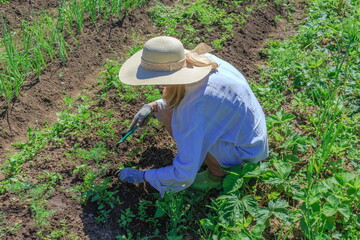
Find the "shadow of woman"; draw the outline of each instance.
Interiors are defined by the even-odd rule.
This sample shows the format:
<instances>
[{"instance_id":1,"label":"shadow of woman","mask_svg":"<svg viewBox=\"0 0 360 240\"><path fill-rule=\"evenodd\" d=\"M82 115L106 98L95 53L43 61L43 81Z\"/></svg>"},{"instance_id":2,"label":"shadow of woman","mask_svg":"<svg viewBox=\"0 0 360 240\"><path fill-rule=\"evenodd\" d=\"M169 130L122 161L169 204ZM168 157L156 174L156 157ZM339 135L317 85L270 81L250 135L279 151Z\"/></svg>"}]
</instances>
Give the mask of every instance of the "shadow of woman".
<instances>
[{"instance_id":1,"label":"shadow of woman","mask_svg":"<svg viewBox=\"0 0 360 240\"><path fill-rule=\"evenodd\" d=\"M92 240L114 240L119 239L119 236L138 236L148 236L156 229L152 229L147 222L138 219L140 209L139 205L141 201L146 201L149 205L147 208L147 214L152 217L155 213L156 209L155 201L160 197L156 190L146 183L134 184L119 182L116 175L106 177L106 180L101 181L92 189L86 194L90 195L87 202L82 207L82 218L85 234ZM160 168L171 164L175 154L169 149L150 147L141 154L141 159L137 164L133 164L134 167L141 169ZM122 216L130 212L132 213L131 221L125 227ZM101 206L103 203L104 207Z\"/></svg>"}]
</instances>

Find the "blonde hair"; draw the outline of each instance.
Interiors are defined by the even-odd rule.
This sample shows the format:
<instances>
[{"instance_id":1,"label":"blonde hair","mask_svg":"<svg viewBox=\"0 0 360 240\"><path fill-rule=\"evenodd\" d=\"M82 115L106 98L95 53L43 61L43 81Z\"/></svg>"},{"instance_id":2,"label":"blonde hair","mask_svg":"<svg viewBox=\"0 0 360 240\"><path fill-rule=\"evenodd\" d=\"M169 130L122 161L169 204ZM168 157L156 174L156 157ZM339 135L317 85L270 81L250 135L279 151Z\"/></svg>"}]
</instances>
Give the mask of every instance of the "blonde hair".
<instances>
[{"instance_id":1,"label":"blonde hair","mask_svg":"<svg viewBox=\"0 0 360 240\"><path fill-rule=\"evenodd\" d=\"M185 85L173 85L175 86L170 86L164 87L163 95L163 99L165 100L168 107L172 108L176 108L180 103L184 96L185 92Z\"/></svg>"}]
</instances>

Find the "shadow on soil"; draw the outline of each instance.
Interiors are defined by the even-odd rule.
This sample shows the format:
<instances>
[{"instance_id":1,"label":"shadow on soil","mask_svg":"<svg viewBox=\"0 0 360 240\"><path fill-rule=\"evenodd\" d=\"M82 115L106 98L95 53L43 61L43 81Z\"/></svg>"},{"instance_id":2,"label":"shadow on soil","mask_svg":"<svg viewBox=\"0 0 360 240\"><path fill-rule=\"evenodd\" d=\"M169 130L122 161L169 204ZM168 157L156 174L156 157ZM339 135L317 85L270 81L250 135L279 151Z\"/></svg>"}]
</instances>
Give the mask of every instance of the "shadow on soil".
<instances>
[{"instance_id":1,"label":"shadow on soil","mask_svg":"<svg viewBox=\"0 0 360 240\"><path fill-rule=\"evenodd\" d=\"M111 171L111 174L108 175L111 179L112 186L106 190L109 192L117 192L115 196L119 198L120 202L116 204L109 214L109 217L103 222L98 221L99 213L98 204L90 201L82 207L82 214L81 218L83 222L84 231L90 240L106 240L121 239L120 236L130 237L129 233L134 235L139 234L139 236L147 236L151 239L157 240L161 238L150 238L153 234L155 230L150 227L149 224L138 219L132 218L125 228L119 222L123 213L129 209L135 216L139 216L139 201L143 200L151 202L151 206L146 209L146 214L152 217L154 216L156 209L155 205L158 195L157 191L148 184L132 184L119 182L117 176L113 174L117 171ZM159 168L171 164L174 154L172 150L168 149L154 147L150 147L141 154L139 162L132 165L142 169ZM160 222L158 229L165 232L166 222L162 224Z\"/></svg>"}]
</instances>

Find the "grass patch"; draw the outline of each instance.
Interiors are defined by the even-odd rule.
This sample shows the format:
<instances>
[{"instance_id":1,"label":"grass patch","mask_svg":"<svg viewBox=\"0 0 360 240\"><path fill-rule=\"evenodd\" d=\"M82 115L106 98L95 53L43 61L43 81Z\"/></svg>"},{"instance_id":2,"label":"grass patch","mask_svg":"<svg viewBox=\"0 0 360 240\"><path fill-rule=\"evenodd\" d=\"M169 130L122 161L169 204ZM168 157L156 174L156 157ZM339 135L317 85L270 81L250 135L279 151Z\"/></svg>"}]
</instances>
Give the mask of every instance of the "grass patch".
<instances>
[{"instance_id":1,"label":"grass patch","mask_svg":"<svg viewBox=\"0 0 360 240\"><path fill-rule=\"evenodd\" d=\"M95 26L100 19L107 21L112 20L121 19L135 9L146 2L143 0L132 1L128 0L124 1L107 0L103 1L93 0L89 1L79 0L68 1L62 0L55 14L50 14L46 12L34 13L32 17L35 19L32 23L24 21L19 29L11 29L5 22L4 18L0 16L2 23L2 38L0 38L2 45L0 49L0 65L3 70L0 74L0 97L4 97L8 106L14 98L18 97L21 88L27 78L33 74L40 80L41 74L51 60L60 59L63 65L66 65L68 54L72 50L67 41L71 39L78 43L76 35L83 30L84 24L89 18Z\"/></svg>"}]
</instances>

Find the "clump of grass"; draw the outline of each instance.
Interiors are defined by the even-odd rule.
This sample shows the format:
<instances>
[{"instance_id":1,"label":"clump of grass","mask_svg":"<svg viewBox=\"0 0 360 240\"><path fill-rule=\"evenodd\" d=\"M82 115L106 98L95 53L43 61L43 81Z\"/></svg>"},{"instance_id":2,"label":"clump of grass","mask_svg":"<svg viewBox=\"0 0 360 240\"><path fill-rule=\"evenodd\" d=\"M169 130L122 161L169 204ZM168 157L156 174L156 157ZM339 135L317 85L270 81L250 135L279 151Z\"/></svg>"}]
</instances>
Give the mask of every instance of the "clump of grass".
<instances>
[{"instance_id":1,"label":"clump of grass","mask_svg":"<svg viewBox=\"0 0 360 240\"><path fill-rule=\"evenodd\" d=\"M36 17L39 19L31 25L25 22L21 27L21 31L19 32L11 31L5 23L2 23L3 33L2 42L6 52L7 53L0 58L2 68L4 69L1 80L0 95L4 97L9 105L13 98L18 96L20 89L24 84L26 78L35 73L37 77L40 77L43 69L47 67L48 62L56 58L58 54L65 65L68 50L71 50L65 40L63 29L58 28L62 26L55 20L46 13L43 13ZM13 35L17 35L16 41L14 40Z\"/></svg>"},{"instance_id":2,"label":"clump of grass","mask_svg":"<svg viewBox=\"0 0 360 240\"><path fill-rule=\"evenodd\" d=\"M138 7L146 1L144 0L139 0L135 1L129 0L122 1L112 0L91 0L87 1L82 1L82 3L87 12L88 12L93 23L96 23L97 18L101 18L107 20L110 18L115 17L120 18L120 19L129 13L129 12Z\"/></svg>"},{"instance_id":3,"label":"clump of grass","mask_svg":"<svg viewBox=\"0 0 360 240\"><path fill-rule=\"evenodd\" d=\"M5 23L2 17L2 32L3 36L1 39L6 54L0 54L0 66L4 70L0 75L0 97L4 97L8 105L14 98L18 97L19 92L25 81L28 77L34 73L39 80L42 70L46 68L49 61L59 58L64 66L66 64L69 52L73 50L67 42L68 36L77 42L76 37L76 33L80 33L83 29L84 21L89 17L94 24L100 19L108 20L111 18L121 19L134 9L141 5L146 1L142 0L132 1L128 0L124 1L106 0L76 1L78 0L68 1L62 0L55 17L45 12L35 13L33 17L36 19L33 23L24 22L20 29L15 31L9 28ZM12 38L16 34L16 41Z\"/></svg>"}]
</instances>

